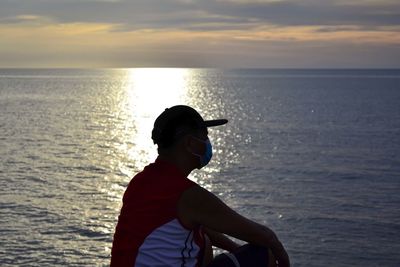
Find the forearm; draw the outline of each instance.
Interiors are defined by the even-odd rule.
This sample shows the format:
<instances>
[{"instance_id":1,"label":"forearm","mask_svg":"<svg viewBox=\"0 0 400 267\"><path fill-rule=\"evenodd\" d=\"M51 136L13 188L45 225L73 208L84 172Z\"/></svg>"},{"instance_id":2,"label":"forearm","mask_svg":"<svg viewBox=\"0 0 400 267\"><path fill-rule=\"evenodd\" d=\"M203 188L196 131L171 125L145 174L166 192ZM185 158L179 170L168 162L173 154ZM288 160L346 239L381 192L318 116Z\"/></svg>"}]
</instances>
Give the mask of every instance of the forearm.
<instances>
[{"instance_id":1,"label":"forearm","mask_svg":"<svg viewBox=\"0 0 400 267\"><path fill-rule=\"evenodd\" d=\"M205 228L205 232L209 238L213 246L226 250L230 252L231 252L240 246L240 245L233 241L229 238L223 234L212 230L207 228Z\"/></svg>"},{"instance_id":2,"label":"forearm","mask_svg":"<svg viewBox=\"0 0 400 267\"><path fill-rule=\"evenodd\" d=\"M283 245L273 231L267 227L256 223L264 233L265 234L263 242L265 244L270 248L275 257L276 258L277 258L279 262L279 266L290 266L289 258L287 253Z\"/></svg>"},{"instance_id":3,"label":"forearm","mask_svg":"<svg viewBox=\"0 0 400 267\"><path fill-rule=\"evenodd\" d=\"M255 222L251 222L254 226L242 231L245 232L242 240L255 244L262 246L268 247L272 252L275 259L279 262L278 266L290 266L289 258L282 244L279 240L276 235L272 230L267 227L262 225ZM206 229L205 231L210 240L212 245L231 252L241 246L236 243L223 234L209 229ZM237 237L241 239L238 235Z\"/></svg>"},{"instance_id":4,"label":"forearm","mask_svg":"<svg viewBox=\"0 0 400 267\"><path fill-rule=\"evenodd\" d=\"M272 252L275 257L279 262L279 266L290 266L289 258L285 249L280 241L276 235L272 230L265 226L252 221L247 219L247 227L242 227L239 235L235 236L238 238L257 245L264 246L270 248Z\"/></svg>"}]
</instances>

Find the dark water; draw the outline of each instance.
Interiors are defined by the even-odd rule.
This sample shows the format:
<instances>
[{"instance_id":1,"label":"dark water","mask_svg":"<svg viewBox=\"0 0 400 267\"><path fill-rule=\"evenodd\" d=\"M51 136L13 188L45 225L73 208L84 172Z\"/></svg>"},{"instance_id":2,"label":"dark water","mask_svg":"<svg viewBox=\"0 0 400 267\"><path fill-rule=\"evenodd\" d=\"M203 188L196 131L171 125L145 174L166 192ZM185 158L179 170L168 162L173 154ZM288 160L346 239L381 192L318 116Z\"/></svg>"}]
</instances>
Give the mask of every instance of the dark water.
<instances>
[{"instance_id":1,"label":"dark water","mask_svg":"<svg viewBox=\"0 0 400 267\"><path fill-rule=\"evenodd\" d=\"M102 266L108 264L112 237L124 190L131 177L157 155L149 137L154 118L167 106L184 103L194 106L207 118L227 117L230 121L227 126L209 131L215 154L209 166L192 174L191 178L213 192L242 214L267 225L275 230L287 248L294 266L400 266L400 82L400 70L206 70L185 69L64 70L12 70L2 69L0 76L0 266Z\"/></svg>"}]
</instances>

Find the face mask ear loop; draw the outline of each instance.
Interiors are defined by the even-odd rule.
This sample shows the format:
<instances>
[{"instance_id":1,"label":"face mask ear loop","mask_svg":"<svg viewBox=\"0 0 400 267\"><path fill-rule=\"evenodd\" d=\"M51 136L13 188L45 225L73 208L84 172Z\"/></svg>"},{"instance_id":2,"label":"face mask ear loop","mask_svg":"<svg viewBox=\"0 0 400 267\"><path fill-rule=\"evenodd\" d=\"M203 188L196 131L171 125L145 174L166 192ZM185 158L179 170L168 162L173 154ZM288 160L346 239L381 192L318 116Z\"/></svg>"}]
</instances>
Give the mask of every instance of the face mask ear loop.
<instances>
[{"instance_id":1,"label":"face mask ear loop","mask_svg":"<svg viewBox=\"0 0 400 267\"><path fill-rule=\"evenodd\" d=\"M191 136L195 139L201 142L206 145L206 150L204 155L202 155L195 153L191 151L189 152L191 153L199 158L199 162L200 166L198 169L202 168L203 167L209 163L207 162L206 164L204 158L206 156L207 150L207 141L204 141L194 136Z\"/></svg>"}]
</instances>

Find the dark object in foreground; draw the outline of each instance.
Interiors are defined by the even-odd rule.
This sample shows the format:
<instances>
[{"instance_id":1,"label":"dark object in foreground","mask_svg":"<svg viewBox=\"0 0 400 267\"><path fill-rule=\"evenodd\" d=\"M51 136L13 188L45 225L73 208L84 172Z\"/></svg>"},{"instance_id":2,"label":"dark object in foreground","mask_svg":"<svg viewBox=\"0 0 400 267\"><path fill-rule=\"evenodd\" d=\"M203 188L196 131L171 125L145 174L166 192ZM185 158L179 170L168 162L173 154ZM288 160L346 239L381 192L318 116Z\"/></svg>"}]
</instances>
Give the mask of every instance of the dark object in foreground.
<instances>
[{"instance_id":1,"label":"dark object in foreground","mask_svg":"<svg viewBox=\"0 0 400 267\"><path fill-rule=\"evenodd\" d=\"M265 267L269 266L269 253L267 248L251 244L247 244L240 247L233 252L228 254L224 253L217 256L214 259L207 267Z\"/></svg>"}]
</instances>

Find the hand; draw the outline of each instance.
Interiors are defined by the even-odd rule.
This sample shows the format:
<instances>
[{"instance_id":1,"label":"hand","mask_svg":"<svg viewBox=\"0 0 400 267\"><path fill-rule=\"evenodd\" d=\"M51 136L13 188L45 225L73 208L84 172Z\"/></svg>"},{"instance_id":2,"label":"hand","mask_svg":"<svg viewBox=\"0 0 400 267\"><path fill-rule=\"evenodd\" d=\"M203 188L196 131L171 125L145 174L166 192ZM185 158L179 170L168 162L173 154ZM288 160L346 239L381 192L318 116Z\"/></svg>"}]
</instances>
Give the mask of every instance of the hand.
<instances>
[{"instance_id":1,"label":"hand","mask_svg":"<svg viewBox=\"0 0 400 267\"><path fill-rule=\"evenodd\" d=\"M289 257L287 253L282 244L278 241L277 240L277 244L272 250L273 256L275 257L277 264L278 267L290 267L290 264Z\"/></svg>"}]
</instances>

